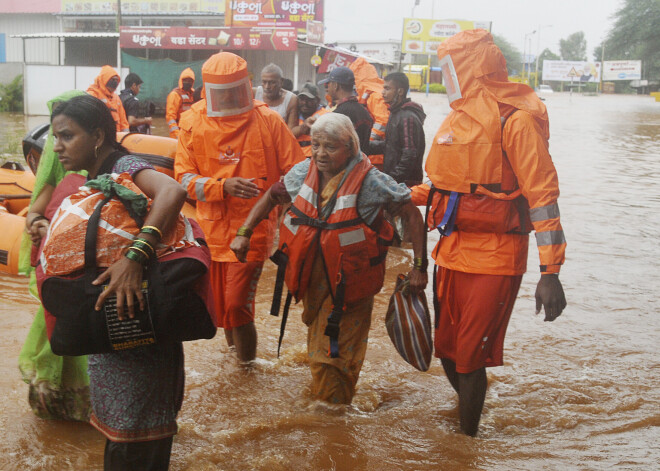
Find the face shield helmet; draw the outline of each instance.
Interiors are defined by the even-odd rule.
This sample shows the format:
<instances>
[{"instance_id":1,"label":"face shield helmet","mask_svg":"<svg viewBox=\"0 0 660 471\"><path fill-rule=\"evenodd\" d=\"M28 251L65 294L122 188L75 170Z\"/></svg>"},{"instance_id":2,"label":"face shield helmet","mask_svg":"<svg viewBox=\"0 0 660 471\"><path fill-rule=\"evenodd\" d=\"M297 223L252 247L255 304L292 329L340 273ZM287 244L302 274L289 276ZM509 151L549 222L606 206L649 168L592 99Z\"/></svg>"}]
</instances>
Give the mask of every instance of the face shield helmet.
<instances>
[{"instance_id":1,"label":"face shield helmet","mask_svg":"<svg viewBox=\"0 0 660 471\"><path fill-rule=\"evenodd\" d=\"M224 84L219 84L205 83L207 114L210 117L223 117L236 115L244 113L253 108L252 91L249 78L245 78L235 82Z\"/></svg>"},{"instance_id":2,"label":"face shield helmet","mask_svg":"<svg viewBox=\"0 0 660 471\"><path fill-rule=\"evenodd\" d=\"M442 71L443 85L446 87L447 97L450 104L454 101L462 97L460 86L454 65L450 55L446 55L439 59L439 65Z\"/></svg>"}]
</instances>

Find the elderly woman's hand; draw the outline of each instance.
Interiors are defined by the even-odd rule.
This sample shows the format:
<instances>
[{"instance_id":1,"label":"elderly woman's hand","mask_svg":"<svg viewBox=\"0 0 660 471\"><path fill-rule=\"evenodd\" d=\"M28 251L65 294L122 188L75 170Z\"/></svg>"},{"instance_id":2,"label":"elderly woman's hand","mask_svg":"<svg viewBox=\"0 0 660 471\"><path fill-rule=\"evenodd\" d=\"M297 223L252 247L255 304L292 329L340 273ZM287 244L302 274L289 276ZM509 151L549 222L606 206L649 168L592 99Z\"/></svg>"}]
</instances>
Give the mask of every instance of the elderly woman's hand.
<instances>
[{"instance_id":1,"label":"elderly woman's hand","mask_svg":"<svg viewBox=\"0 0 660 471\"><path fill-rule=\"evenodd\" d=\"M42 239L46 236L49 226L49 221L46 219L40 219L33 222L30 226L28 232L31 239L33 245L39 246Z\"/></svg>"},{"instance_id":2,"label":"elderly woman's hand","mask_svg":"<svg viewBox=\"0 0 660 471\"><path fill-rule=\"evenodd\" d=\"M413 268L409 273L409 277L410 289L414 294L418 294L424 290L428 282L428 277L426 271L421 271L415 268Z\"/></svg>"},{"instance_id":3,"label":"elderly woman's hand","mask_svg":"<svg viewBox=\"0 0 660 471\"><path fill-rule=\"evenodd\" d=\"M249 237L243 236L236 236L233 240L230 245L230 249L234 252L239 262L246 262L246 257L250 247L250 241Z\"/></svg>"},{"instance_id":4,"label":"elderly woman's hand","mask_svg":"<svg viewBox=\"0 0 660 471\"><path fill-rule=\"evenodd\" d=\"M110 279L108 286L101 294L97 300L95 308L98 312L102 309L106 299L115 294L117 298L117 312L120 320L126 319L124 312L126 304L129 318L134 318L135 312L135 298L138 299L140 310L145 310L145 300L142 291L142 285L143 269L142 265L125 257L122 257L114 263L104 272L93 281L92 285L100 285Z\"/></svg>"}]
</instances>

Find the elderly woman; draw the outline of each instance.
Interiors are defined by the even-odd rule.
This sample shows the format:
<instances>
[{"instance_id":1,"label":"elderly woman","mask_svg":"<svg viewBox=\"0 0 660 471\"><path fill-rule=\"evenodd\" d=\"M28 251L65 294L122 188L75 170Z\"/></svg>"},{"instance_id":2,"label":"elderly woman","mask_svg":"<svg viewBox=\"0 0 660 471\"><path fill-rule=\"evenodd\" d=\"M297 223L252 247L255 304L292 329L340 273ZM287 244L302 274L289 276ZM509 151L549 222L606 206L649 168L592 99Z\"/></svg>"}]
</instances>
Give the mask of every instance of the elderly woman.
<instances>
[{"instance_id":1,"label":"elderly woman","mask_svg":"<svg viewBox=\"0 0 660 471\"><path fill-rule=\"evenodd\" d=\"M338 404L349 404L352 400L366 350L374 298L383 286L387 248L392 242L393 229L382 214L384 210L401 216L412 236L415 261L409 276L411 288L415 291L423 290L427 282L424 252L422 216L411 201L410 190L376 169L360 151L358 137L349 118L343 115L329 113L320 117L311 128L312 158L295 165L281 183L272 186L253 208L231 245L238 259L244 261L249 248L251 232L278 205L293 203L284 218L280 230L280 251L287 263L285 277L288 289L297 300L303 299L303 321L308 327L308 351L313 382L312 394L315 398Z\"/></svg>"}]
</instances>

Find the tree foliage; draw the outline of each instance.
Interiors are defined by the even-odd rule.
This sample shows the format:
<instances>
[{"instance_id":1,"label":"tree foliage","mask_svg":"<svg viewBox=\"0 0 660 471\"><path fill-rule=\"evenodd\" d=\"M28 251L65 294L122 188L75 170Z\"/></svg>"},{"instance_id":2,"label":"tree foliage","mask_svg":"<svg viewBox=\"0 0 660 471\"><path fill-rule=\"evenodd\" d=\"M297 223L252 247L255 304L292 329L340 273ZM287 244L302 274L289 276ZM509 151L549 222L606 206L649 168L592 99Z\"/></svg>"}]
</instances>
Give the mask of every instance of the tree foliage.
<instances>
[{"instance_id":1,"label":"tree foliage","mask_svg":"<svg viewBox=\"0 0 660 471\"><path fill-rule=\"evenodd\" d=\"M23 76L19 74L13 81L6 85L0 84L0 111L23 111Z\"/></svg>"},{"instance_id":2,"label":"tree foliage","mask_svg":"<svg viewBox=\"0 0 660 471\"><path fill-rule=\"evenodd\" d=\"M642 68L643 77L656 80L660 78L660 0L625 0L622 7L613 16L615 22L605 41L605 60L643 60Z\"/></svg>"},{"instance_id":3,"label":"tree foliage","mask_svg":"<svg viewBox=\"0 0 660 471\"><path fill-rule=\"evenodd\" d=\"M560 54L562 60L577 61L586 61L586 41L584 32L580 31L570 35L565 39L560 39Z\"/></svg>"},{"instance_id":4,"label":"tree foliage","mask_svg":"<svg viewBox=\"0 0 660 471\"><path fill-rule=\"evenodd\" d=\"M506 60L508 75L516 75L522 68L522 55L520 51L502 36L493 34L493 38L494 42L502 52Z\"/></svg>"}]
</instances>

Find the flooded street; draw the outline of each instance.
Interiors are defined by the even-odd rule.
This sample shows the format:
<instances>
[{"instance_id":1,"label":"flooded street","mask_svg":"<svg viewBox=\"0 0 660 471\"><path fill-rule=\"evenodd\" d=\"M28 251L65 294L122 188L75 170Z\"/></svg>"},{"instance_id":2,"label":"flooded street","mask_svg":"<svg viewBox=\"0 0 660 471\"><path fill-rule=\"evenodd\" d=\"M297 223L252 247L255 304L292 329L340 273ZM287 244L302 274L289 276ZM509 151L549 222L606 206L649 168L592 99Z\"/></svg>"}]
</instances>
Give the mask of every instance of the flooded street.
<instances>
[{"instance_id":1,"label":"flooded street","mask_svg":"<svg viewBox=\"0 0 660 471\"><path fill-rule=\"evenodd\" d=\"M385 289L376 299L367 355L352 407L328 406L309 399L310 378L300 306L293 308L279 359L276 354L280 319L268 315L275 273L274 265L267 261L257 296L258 362L251 371L240 368L220 331L214 340L186 343L186 393L173 448L171 470L349 470L630 469L657 469L660 458L660 318L657 307L660 276L660 105L648 96L587 96L556 93L544 96L550 117L550 150L559 174L562 223L568 244L566 263L560 276L569 302L564 314L553 323L544 323L542 315L535 316L534 288L538 280L538 253L532 236L528 266L505 341L504 366L488 370L489 387L478 439L459 435L457 400L436 358L427 374L416 371L398 356L388 337L383 318L396 275L407 271L412 262L411 252L399 248L390 251ZM89 425L46 421L34 417L27 402L28 386L22 382L16 360L38 304L27 294L27 279L0 275L0 430L0 470L102 470L104 438ZM31 128L48 118L0 114L0 158L20 158L20 138ZM436 130L450 109L445 95L412 94L426 111L427 152ZM156 120L155 134L167 135L163 118ZM428 251L438 239L431 235Z\"/></svg>"}]
</instances>

